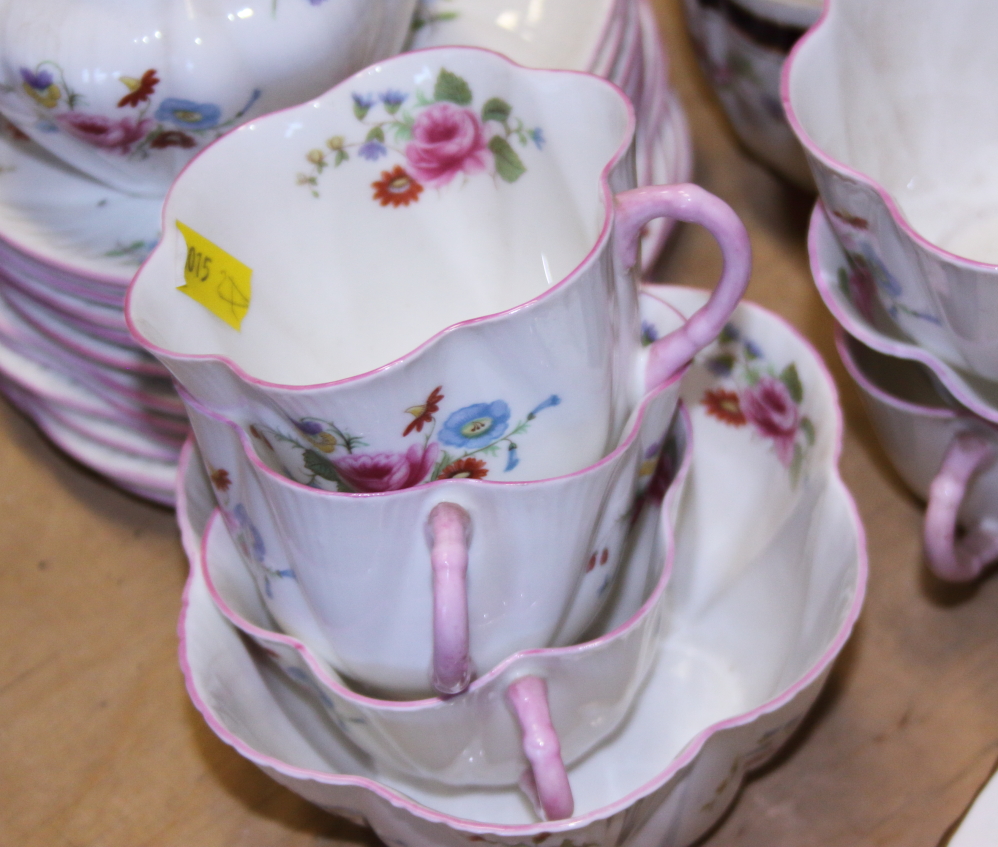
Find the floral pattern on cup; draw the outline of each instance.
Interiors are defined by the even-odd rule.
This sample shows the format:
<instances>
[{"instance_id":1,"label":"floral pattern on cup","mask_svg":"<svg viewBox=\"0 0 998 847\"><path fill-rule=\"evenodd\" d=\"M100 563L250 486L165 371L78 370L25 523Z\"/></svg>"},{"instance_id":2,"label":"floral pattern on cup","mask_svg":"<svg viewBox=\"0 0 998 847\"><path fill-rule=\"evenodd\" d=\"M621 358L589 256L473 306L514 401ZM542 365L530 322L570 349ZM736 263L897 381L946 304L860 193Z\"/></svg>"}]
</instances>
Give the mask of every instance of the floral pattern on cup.
<instances>
[{"instance_id":1,"label":"floral pattern on cup","mask_svg":"<svg viewBox=\"0 0 998 847\"><path fill-rule=\"evenodd\" d=\"M297 579L292 569L275 569L267 565L267 547L260 532L250 518L244 503L230 504L228 494L232 483L230 473L225 468L209 468L209 478L216 493L227 528L240 551L245 562L252 564L261 572L266 596L273 597L271 579Z\"/></svg>"},{"instance_id":2,"label":"floral pattern on cup","mask_svg":"<svg viewBox=\"0 0 998 847\"><path fill-rule=\"evenodd\" d=\"M838 281L863 316L874 324L874 300L879 296L890 316L896 320L902 314L940 326L942 322L938 316L910 308L903 302L904 292L903 286L878 257L877 252L861 234L869 231L869 223L863 218L832 209L832 214L837 221L835 229L848 260L849 266L838 270Z\"/></svg>"},{"instance_id":3,"label":"floral pattern on cup","mask_svg":"<svg viewBox=\"0 0 998 847\"><path fill-rule=\"evenodd\" d=\"M765 361L764 353L755 342L743 336L737 327L730 323L723 330L718 341L718 350L705 361L706 367L715 377L728 383L706 390L700 401L710 416L732 427L751 426L757 436L769 441L780 463L789 470L792 484L796 485L802 473L806 452L815 443L815 427L810 418L801 413L800 406L804 398L804 390L795 364L791 362L779 371Z\"/></svg>"},{"instance_id":4,"label":"floral pattern on cup","mask_svg":"<svg viewBox=\"0 0 998 847\"><path fill-rule=\"evenodd\" d=\"M145 260L157 244L159 239L153 240L143 239L126 242L118 241L111 249L104 251L101 255L108 258L124 258L137 267Z\"/></svg>"},{"instance_id":5,"label":"floral pattern on cup","mask_svg":"<svg viewBox=\"0 0 998 847\"><path fill-rule=\"evenodd\" d=\"M386 159L380 178L371 183L372 199L386 207L408 206L418 201L425 187L444 188L460 176L466 178L484 173L513 184L528 170L514 146L543 148L546 140L540 127L530 128L513 115L513 107L500 97L489 98L480 108L473 108L474 97L467 80L445 69L440 69L431 96L417 89L414 93L391 89L376 93L353 93L353 113L365 132L351 141L344 134L329 137L324 148L315 148L304 154L310 170L297 173L297 182L319 198L319 178L328 167L337 168L356 157L371 163Z\"/></svg>"},{"instance_id":6,"label":"floral pattern on cup","mask_svg":"<svg viewBox=\"0 0 998 847\"><path fill-rule=\"evenodd\" d=\"M148 69L138 77L118 76L125 89L115 107L121 111L112 116L86 111L86 97L73 89L60 66L46 59L33 68L20 67L21 91L31 102L37 119L36 127L43 132L62 132L95 147L131 158L146 158L153 151L171 148L191 149L214 140L240 121L261 95L260 89L254 89L245 105L233 116L224 121L220 107L212 103L203 103L168 96L154 105L153 98L162 82L156 69Z\"/></svg>"},{"instance_id":7,"label":"floral pattern on cup","mask_svg":"<svg viewBox=\"0 0 998 847\"><path fill-rule=\"evenodd\" d=\"M402 436L422 435L422 441L413 443L404 451L365 451L358 449L369 445L359 436L348 433L331 421L310 417L289 421L293 428L285 433L261 424L250 426L250 434L270 450L274 450L270 439L290 444L301 451L307 484L316 485L318 477L334 484L337 490L356 493L372 493L399 490L440 479L483 479L496 470L488 464L490 458L505 458L503 472L512 471L519 463L519 444L515 439L526 433L534 419L544 410L560 404L559 395L549 395L510 429L511 409L502 399L463 406L449 414L439 427L437 414L445 397L442 386L436 386L423 402L404 410L412 418L403 429Z\"/></svg>"}]
</instances>

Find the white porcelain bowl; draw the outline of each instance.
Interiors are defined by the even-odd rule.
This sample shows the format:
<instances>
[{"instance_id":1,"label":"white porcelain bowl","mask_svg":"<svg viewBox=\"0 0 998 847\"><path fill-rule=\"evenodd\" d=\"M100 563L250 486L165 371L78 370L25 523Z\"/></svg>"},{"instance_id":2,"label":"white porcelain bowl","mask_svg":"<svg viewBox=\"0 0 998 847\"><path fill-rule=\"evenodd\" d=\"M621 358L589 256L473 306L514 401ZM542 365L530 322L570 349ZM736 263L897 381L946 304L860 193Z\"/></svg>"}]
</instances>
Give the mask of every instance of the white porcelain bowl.
<instances>
[{"instance_id":1,"label":"white porcelain bowl","mask_svg":"<svg viewBox=\"0 0 998 847\"><path fill-rule=\"evenodd\" d=\"M622 6L629 5L617 0L556 0L541 4L525 0L420 0L414 18L413 49L447 45L486 46L527 67L555 69L571 69L594 72L600 52L616 55L614 34Z\"/></svg>"},{"instance_id":2,"label":"white porcelain bowl","mask_svg":"<svg viewBox=\"0 0 998 847\"><path fill-rule=\"evenodd\" d=\"M455 847L474 843L560 845L565 841L602 847L688 845L709 829L733 800L745 773L768 760L801 722L853 627L862 603L867 571L862 529L856 510L835 469L841 444L841 422L830 377L811 347L780 319L746 303L735 314L728 340L702 356L695 367L699 378L685 398L691 409L695 442L691 483L680 507L669 629L663 634L655 667L633 711L615 735L570 770L576 815L563 821L539 821L518 790L448 790L379 773L368 758L341 734L318 703L246 643L214 607L196 567L187 588L181 622L181 660L192 699L218 735L280 782L318 805L370 825L389 847ZM748 420L763 421L749 396L749 417L742 426L731 422L736 394L741 409L745 389L725 363L746 344L762 354L760 365L788 375L791 362L800 381L801 413L813 422L815 439L793 485L784 450ZM178 513L188 555L195 559L213 501L204 482L192 483ZM704 302L702 292L666 288L660 295L682 309ZM727 423L708 413L726 399ZM718 532L718 515L723 512L725 532ZM201 472L187 461L187 474Z\"/></svg>"}]
</instances>

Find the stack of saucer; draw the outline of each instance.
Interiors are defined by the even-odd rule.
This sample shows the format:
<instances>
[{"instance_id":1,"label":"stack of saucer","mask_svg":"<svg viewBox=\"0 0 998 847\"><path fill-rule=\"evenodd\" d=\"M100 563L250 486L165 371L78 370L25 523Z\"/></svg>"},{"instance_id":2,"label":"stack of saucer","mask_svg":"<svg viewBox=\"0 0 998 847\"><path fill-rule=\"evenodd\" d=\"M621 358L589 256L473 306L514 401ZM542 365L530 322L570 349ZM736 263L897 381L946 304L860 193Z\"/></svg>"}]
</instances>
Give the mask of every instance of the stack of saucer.
<instances>
[{"instance_id":1,"label":"stack of saucer","mask_svg":"<svg viewBox=\"0 0 998 847\"><path fill-rule=\"evenodd\" d=\"M182 405L173 391L167 370L132 342L123 317L124 296L131 276L159 238L160 200L127 196L86 177L55 159L7 123L0 124L0 389L70 455L132 491L159 502L172 503L178 453L188 430Z\"/></svg>"},{"instance_id":2,"label":"stack of saucer","mask_svg":"<svg viewBox=\"0 0 998 847\"><path fill-rule=\"evenodd\" d=\"M178 455L189 426L167 370L133 342L124 319L124 297L130 279L159 238L162 200L173 177L199 149L248 118L308 99L368 63L398 52L407 35L416 0L354 0L329 4L267 3L265 15L247 7L236 15L195 2L175 21L169 8L144 4L124 10L105 4L43 2L3 5L0 15L0 193L0 390L69 454L130 491L166 505L173 502ZM135 32L154 33L136 53ZM261 59L246 65L248 54Z\"/></svg>"},{"instance_id":3,"label":"stack of saucer","mask_svg":"<svg viewBox=\"0 0 998 847\"><path fill-rule=\"evenodd\" d=\"M967 101L990 90L998 60L979 40L998 23L998 6L970 0L943 9L931 3L882 2L872 6L860 0L831 0L817 26L794 48L782 79L790 123L805 148L821 198L814 211L808 243L814 279L825 302L844 331L839 344L844 363L859 385L886 452L907 484L928 502L923 538L928 562L938 577L953 580L971 580L998 556L998 501L994 498L998 413L998 338L993 327L998 314L998 181L991 163L998 116L964 107ZM900 30L895 24L902 14L909 25Z\"/></svg>"}]
</instances>

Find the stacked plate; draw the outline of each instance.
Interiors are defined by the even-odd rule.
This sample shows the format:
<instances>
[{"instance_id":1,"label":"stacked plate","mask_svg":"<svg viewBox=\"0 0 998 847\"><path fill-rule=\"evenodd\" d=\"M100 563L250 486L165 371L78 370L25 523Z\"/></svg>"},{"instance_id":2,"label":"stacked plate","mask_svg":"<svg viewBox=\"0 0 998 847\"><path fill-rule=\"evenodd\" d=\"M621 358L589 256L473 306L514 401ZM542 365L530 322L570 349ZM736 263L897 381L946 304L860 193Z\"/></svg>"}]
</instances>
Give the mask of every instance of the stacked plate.
<instances>
[{"instance_id":1,"label":"stacked plate","mask_svg":"<svg viewBox=\"0 0 998 847\"><path fill-rule=\"evenodd\" d=\"M123 316L124 294L133 273L159 237L160 205L158 200L126 196L71 169L22 136L11 124L0 122L0 390L39 425L53 441L73 457L131 491L158 502L172 504L178 454L188 428L182 407L164 368L131 341Z\"/></svg>"},{"instance_id":2,"label":"stacked plate","mask_svg":"<svg viewBox=\"0 0 998 847\"><path fill-rule=\"evenodd\" d=\"M160 200L127 196L66 166L20 134L11 124L0 123L0 390L68 454L132 492L161 503L172 504L178 452L188 429L182 408L165 370L131 341L122 314L124 295L131 277L160 236ZM541 15L530 1L426 0L415 18L411 48L467 44L501 52L527 66L572 69L594 73L617 83L636 104L638 185L686 182L692 171L692 148L685 116L668 81L668 60L647 0L559 0L546 4ZM668 236L671 222L659 220L648 225L642 241L644 267L654 264Z\"/></svg>"}]
</instances>

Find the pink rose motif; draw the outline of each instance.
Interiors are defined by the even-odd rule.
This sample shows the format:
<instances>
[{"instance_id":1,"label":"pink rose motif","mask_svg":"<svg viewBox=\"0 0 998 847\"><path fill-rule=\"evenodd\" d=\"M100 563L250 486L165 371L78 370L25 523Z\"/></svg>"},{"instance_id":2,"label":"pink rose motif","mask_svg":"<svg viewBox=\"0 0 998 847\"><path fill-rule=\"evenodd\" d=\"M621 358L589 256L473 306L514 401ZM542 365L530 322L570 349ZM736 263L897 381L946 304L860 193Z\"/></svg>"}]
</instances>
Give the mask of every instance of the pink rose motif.
<instances>
[{"instance_id":1,"label":"pink rose motif","mask_svg":"<svg viewBox=\"0 0 998 847\"><path fill-rule=\"evenodd\" d=\"M383 452L363 454L349 454L341 457L334 462L337 471L346 483L359 492L371 493L404 489L420 483L429 473L439 454L439 444L433 443L425 448L413 444L406 453Z\"/></svg>"},{"instance_id":2,"label":"pink rose motif","mask_svg":"<svg viewBox=\"0 0 998 847\"><path fill-rule=\"evenodd\" d=\"M876 284L872 273L866 262L853 264L847 274L847 284L852 302L860 312L870 323L874 323L874 300L876 296Z\"/></svg>"},{"instance_id":3,"label":"pink rose motif","mask_svg":"<svg viewBox=\"0 0 998 847\"><path fill-rule=\"evenodd\" d=\"M793 459L795 442L800 420L799 410L788 389L780 380L770 377L763 377L754 386L742 392L741 405L743 414L761 435L773 440L776 454L781 463L789 467Z\"/></svg>"},{"instance_id":4,"label":"pink rose motif","mask_svg":"<svg viewBox=\"0 0 998 847\"><path fill-rule=\"evenodd\" d=\"M62 129L74 137L99 148L115 151L125 155L131 152L132 145L141 140L154 125L154 121L147 119L136 121L130 117L123 117L115 121L100 115L89 115L78 112L70 111L58 115L55 119Z\"/></svg>"},{"instance_id":5,"label":"pink rose motif","mask_svg":"<svg viewBox=\"0 0 998 847\"><path fill-rule=\"evenodd\" d=\"M441 102L428 107L416 119L412 129L413 141L406 146L405 152L412 175L425 184L436 186L446 185L460 172L471 175L485 170L489 162L489 153L483 125L475 113L446 102Z\"/></svg>"}]
</instances>

